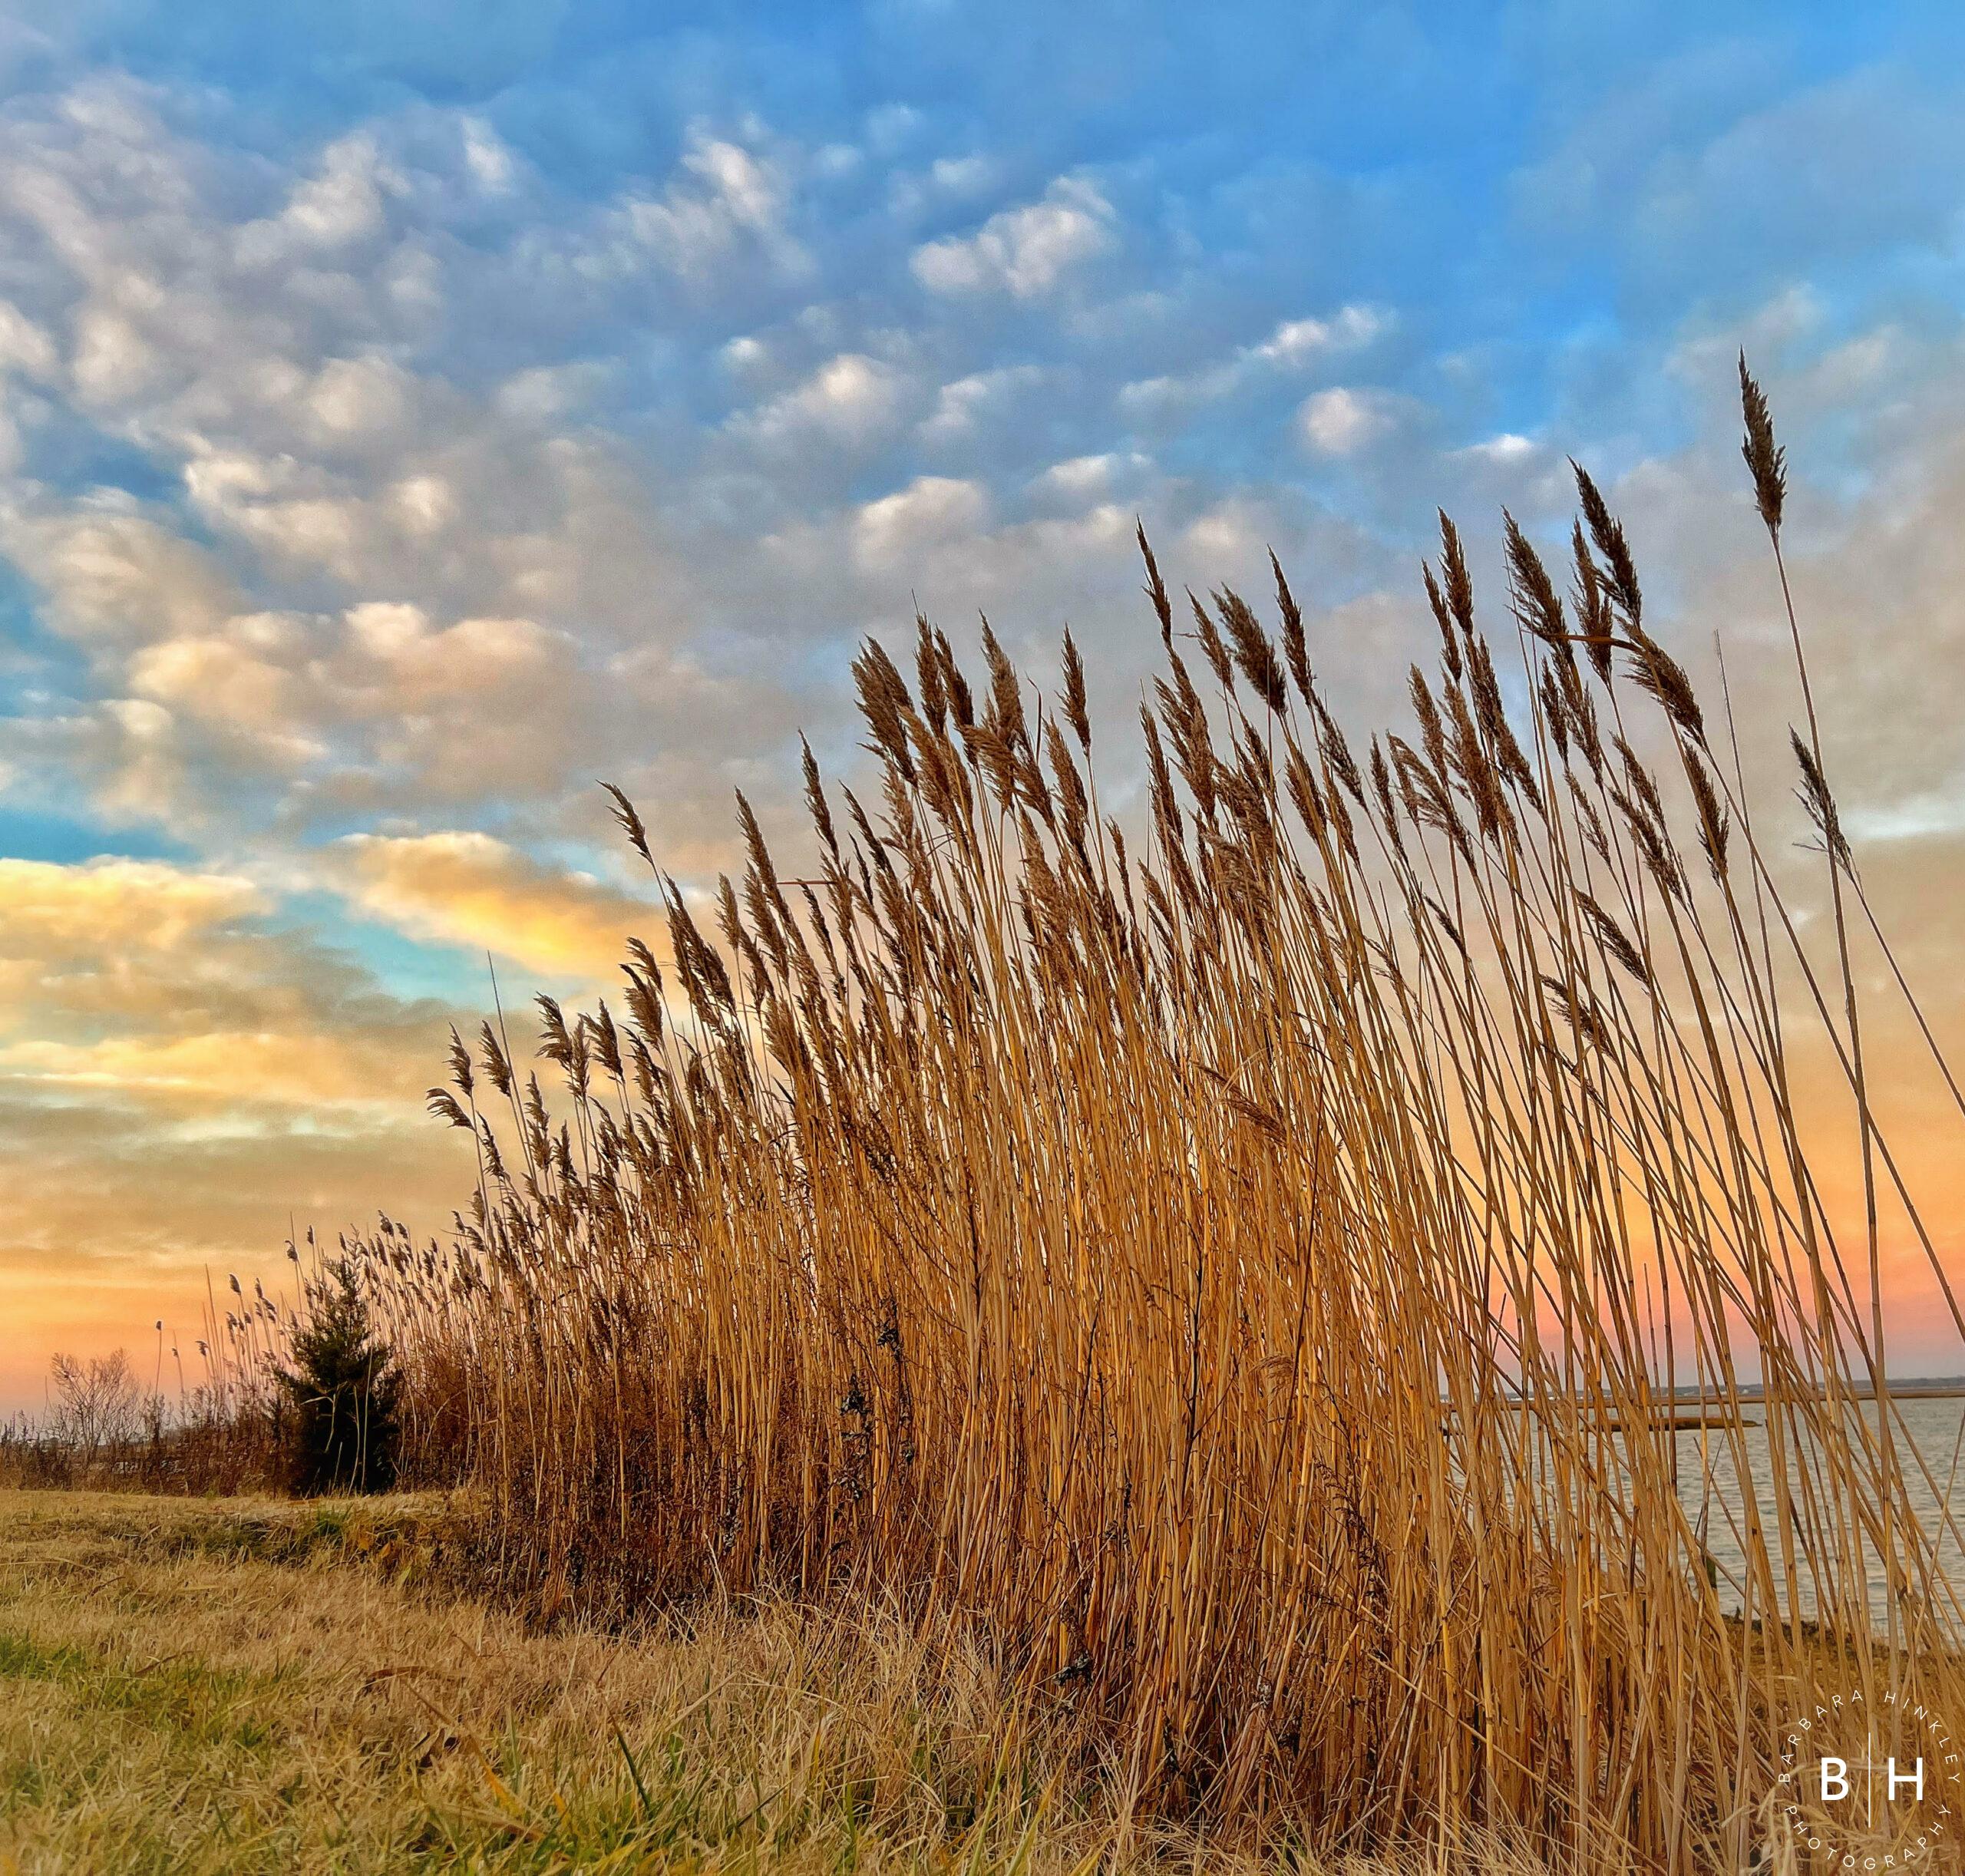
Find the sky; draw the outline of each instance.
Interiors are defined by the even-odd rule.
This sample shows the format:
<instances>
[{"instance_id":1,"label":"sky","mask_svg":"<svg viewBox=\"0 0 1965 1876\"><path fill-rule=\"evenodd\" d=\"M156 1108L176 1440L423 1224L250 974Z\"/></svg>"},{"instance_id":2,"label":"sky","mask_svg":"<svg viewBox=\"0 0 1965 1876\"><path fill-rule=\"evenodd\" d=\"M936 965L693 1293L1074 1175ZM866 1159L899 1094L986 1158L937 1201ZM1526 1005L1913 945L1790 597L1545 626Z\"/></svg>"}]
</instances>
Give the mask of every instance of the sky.
<instances>
[{"instance_id":1,"label":"sky","mask_svg":"<svg viewBox=\"0 0 1965 1876\"><path fill-rule=\"evenodd\" d=\"M1415 573L1442 504L1467 527L1491 606L1501 508L1554 543L1567 533L1569 454L1590 464L1630 524L1662 635L1702 673L1719 630L1746 712L1795 715L1767 563L1736 454L1735 351L1752 354L1794 461L1788 533L1844 822L1940 1033L1965 1045L1965 20L1953 6L1045 5L636 5L542 0L354 0L271 8L234 0L10 0L0 5L0 1409L38 1404L50 1354L128 1346L144 1372L194 1336L208 1276L277 1274L288 1234L390 1215L435 1231L467 1185L458 1146L421 1112L451 1022L537 992L591 996L651 912L596 784L627 788L678 877L700 886L729 857L735 788L789 842L799 732L833 768L852 763L847 662L866 633L905 634L917 603L963 641L980 613L1041 674L1068 622L1092 662L1095 703L1121 725L1156 647L1130 537L1142 517L1171 577L1259 587L1272 546L1290 570L1339 702L1381 721L1428 639ZM1907 1157L1965 1191L1941 1103L1887 1029L1879 1044ZM1908 1274L1894 1294L1914 1367L1963 1366Z\"/></svg>"}]
</instances>

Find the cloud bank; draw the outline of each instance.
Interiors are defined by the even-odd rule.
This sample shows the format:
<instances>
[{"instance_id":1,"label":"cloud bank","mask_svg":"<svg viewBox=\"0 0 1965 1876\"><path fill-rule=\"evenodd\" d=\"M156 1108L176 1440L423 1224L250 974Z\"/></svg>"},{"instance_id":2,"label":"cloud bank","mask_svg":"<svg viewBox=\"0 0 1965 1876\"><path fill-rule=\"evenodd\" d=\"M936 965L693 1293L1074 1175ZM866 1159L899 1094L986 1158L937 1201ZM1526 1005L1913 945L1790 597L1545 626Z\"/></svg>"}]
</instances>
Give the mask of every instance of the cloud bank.
<instances>
[{"instance_id":1,"label":"cloud bank","mask_svg":"<svg viewBox=\"0 0 1965 1876\"><path fill-rule=\"evenodd\" d=\"M1484 601L1502 593L1491 544L1502 505L1553 546L1566 530L1572 451L1613 487L1656 583L1660 629L1709 678L1717 629L1744 714L1792 714L1772 594L1733 449L1731 362L1745 344L1768 381L1797 471L1791 532L1845 805L1878 884L1944 974L1965 821L1960 496L1961 304L1957 21L1882 8L1834 35L1776 8L1718 36L1690 12L1634 26L1572 8L1528 8L1503 31L1353 8L1183 17L1142 35L1108 9L1012 8L990 23L919 8L652 26L609 8L399 7L269 24L232 4L18 8L0 37L0 1068L18 1177L0 1230L0 1280L50 1335L121 1339L108 1296L277 1248L289 1211L328 1225L377 1204L442 1220L443 1143L405 1131L448 1021L484 1004L487 951L513 991L594 989L651 900L613 839L596 781L627 786L687 890L728 863L733 788L793 841L798 732L836 769L854 760L845 670L863 634L907 631L918 605L963 641L978 611L1041 675L1067 622L1091 659L1097 707L1123 723L1156 646L1138 598L1136 519L1177 579L1260 588L1273 547L1312 609L1319 672L1345 708L1385 713L1428 639L1413 575L1443 504L1468 528Z\"/></svg>"}]
</instances>

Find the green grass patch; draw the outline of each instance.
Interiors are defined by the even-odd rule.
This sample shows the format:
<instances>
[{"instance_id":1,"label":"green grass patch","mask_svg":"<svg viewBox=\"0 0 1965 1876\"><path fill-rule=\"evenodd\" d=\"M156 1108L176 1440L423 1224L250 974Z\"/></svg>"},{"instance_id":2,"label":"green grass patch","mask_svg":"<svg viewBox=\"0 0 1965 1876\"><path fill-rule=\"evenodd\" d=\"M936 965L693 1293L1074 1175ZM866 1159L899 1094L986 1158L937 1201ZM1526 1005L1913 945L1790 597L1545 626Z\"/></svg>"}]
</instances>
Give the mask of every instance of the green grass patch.
<instances>
[{"instance_id":1,"label":"green grass patch","mask_svg":"<svg viewBox=\"0 0 1965 1876\"><path fill-rule=\"evenodd\" d=\"M164 1729L190 1742L256 1752L273 1743L282 1729L267 1712L287 1696L292 1676L285 1673L249 1673L220 1666L195 1656L165 1657L136 1663L123 1663L68 1643L48 1646L16 1632L0 1630L0 1680L35 1681L56 1684L80 1706L125 1716L140 1726Z\"/></svg>"}]
</instances>

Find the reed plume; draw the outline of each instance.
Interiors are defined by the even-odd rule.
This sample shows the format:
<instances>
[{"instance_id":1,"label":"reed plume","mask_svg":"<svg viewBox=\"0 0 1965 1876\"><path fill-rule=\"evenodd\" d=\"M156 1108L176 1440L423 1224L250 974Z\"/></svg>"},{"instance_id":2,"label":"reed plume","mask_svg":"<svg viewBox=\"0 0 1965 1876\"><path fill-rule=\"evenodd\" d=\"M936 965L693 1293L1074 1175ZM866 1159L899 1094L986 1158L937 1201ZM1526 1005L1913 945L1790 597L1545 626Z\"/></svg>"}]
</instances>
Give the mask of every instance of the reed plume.
<instances>
[{"instance_id":1,"label":"reed plume","mask_svg":"<svg viewBox=\"0 0 1965 1876\"><path fill-rule=\"evenodd\" d=\"M1838 1058L1855 1098L1865 1169L1885 1162L1866 1098L1848 948L1821 980L1689 675L1649 634L1633 547L1582 468L1567 596L1509 517L1510 666L1483 631L1461 536L1447 517L1425 583L1442 655L1410 681L1416 728L1372 735L1364 771L1316 685L1303 614L1273 563L1280 645L1233 590L1191 601L1184 632L1142 530L1144 584L1167 662L1143 718L1146 798L1136 827L1101 814L1082 658L1066 639L1064 695L1032 721L1025 682L986 625L979 682L923 619L910 677L878 643L854 662L872 784L836 791L806 748L807 877L782 873L745 804L742 872L700 903L663 877L666 945L632 950L623 1019L541 1008L543 1049L569 1088L559 1121L489 1025L431 1103L477 1143L480 1181L449 1244L414 1250L393 1227L357 1245L409 1370L423 1444L482 1488L509 1569L549 1607L783 1588L816 1599L876 1595L980 1637L1019 1684L1077 1715L1088 1758L1165 1808L1293 1823L1332 1845L1504 1830L1580 1867L1742 1868L1766 1845L1784 1717L1820 1694L1893 1692L1965 1713L1957 1594L1911 1500L1877 1313L1874 1189L1867 1286L1849 1277L1793 1084L1797 1036L1849 984ZM1709 1445L1745 1478L1749 1406L1777 1458L1771 1499L1726 1505L1692 1481L1671 1419L1689 1392L1712 1419ZM1785 464L1745 367L1747 463L1777 549ZM1838 880L1850 864L1810 707L1802 787ZM609 791L628 841L653 868L654 842L632 802ZM1738 1567L1721 1570L1708 1543L1711 1517L1729 1518Z\"/></svg>"}]
</instances>

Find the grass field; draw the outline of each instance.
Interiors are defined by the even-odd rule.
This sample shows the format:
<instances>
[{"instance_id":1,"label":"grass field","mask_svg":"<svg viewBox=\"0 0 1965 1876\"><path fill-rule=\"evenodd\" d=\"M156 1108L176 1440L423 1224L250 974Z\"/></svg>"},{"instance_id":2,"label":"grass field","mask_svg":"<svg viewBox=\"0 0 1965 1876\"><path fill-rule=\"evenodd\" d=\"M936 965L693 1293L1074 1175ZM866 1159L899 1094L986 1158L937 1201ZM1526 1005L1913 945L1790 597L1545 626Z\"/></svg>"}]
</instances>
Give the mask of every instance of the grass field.
<instances>
[{"instance_id":1,"label":"grass field","mask_svg":"<svg viewBox=\"0 0 1965 1876\"><path fill-rule=\"evenodd\" d=\"M1253 1868L1229 1852L1126 1829L1110 1810L1089 1814L1029 1770L1043 1756L1005 1719L989 1676L930 1675L922 1646L875 1620L851 1628L781 1606L626 1638L569 1626L539 1633L507 1613L443 1587L433 1567L441 1504L414 1496L305 1506L260 1498L193 1501L104 1494L0 1493L0 1871L29 1872L712 1870Z\"/></svg>"}]
</instances>

